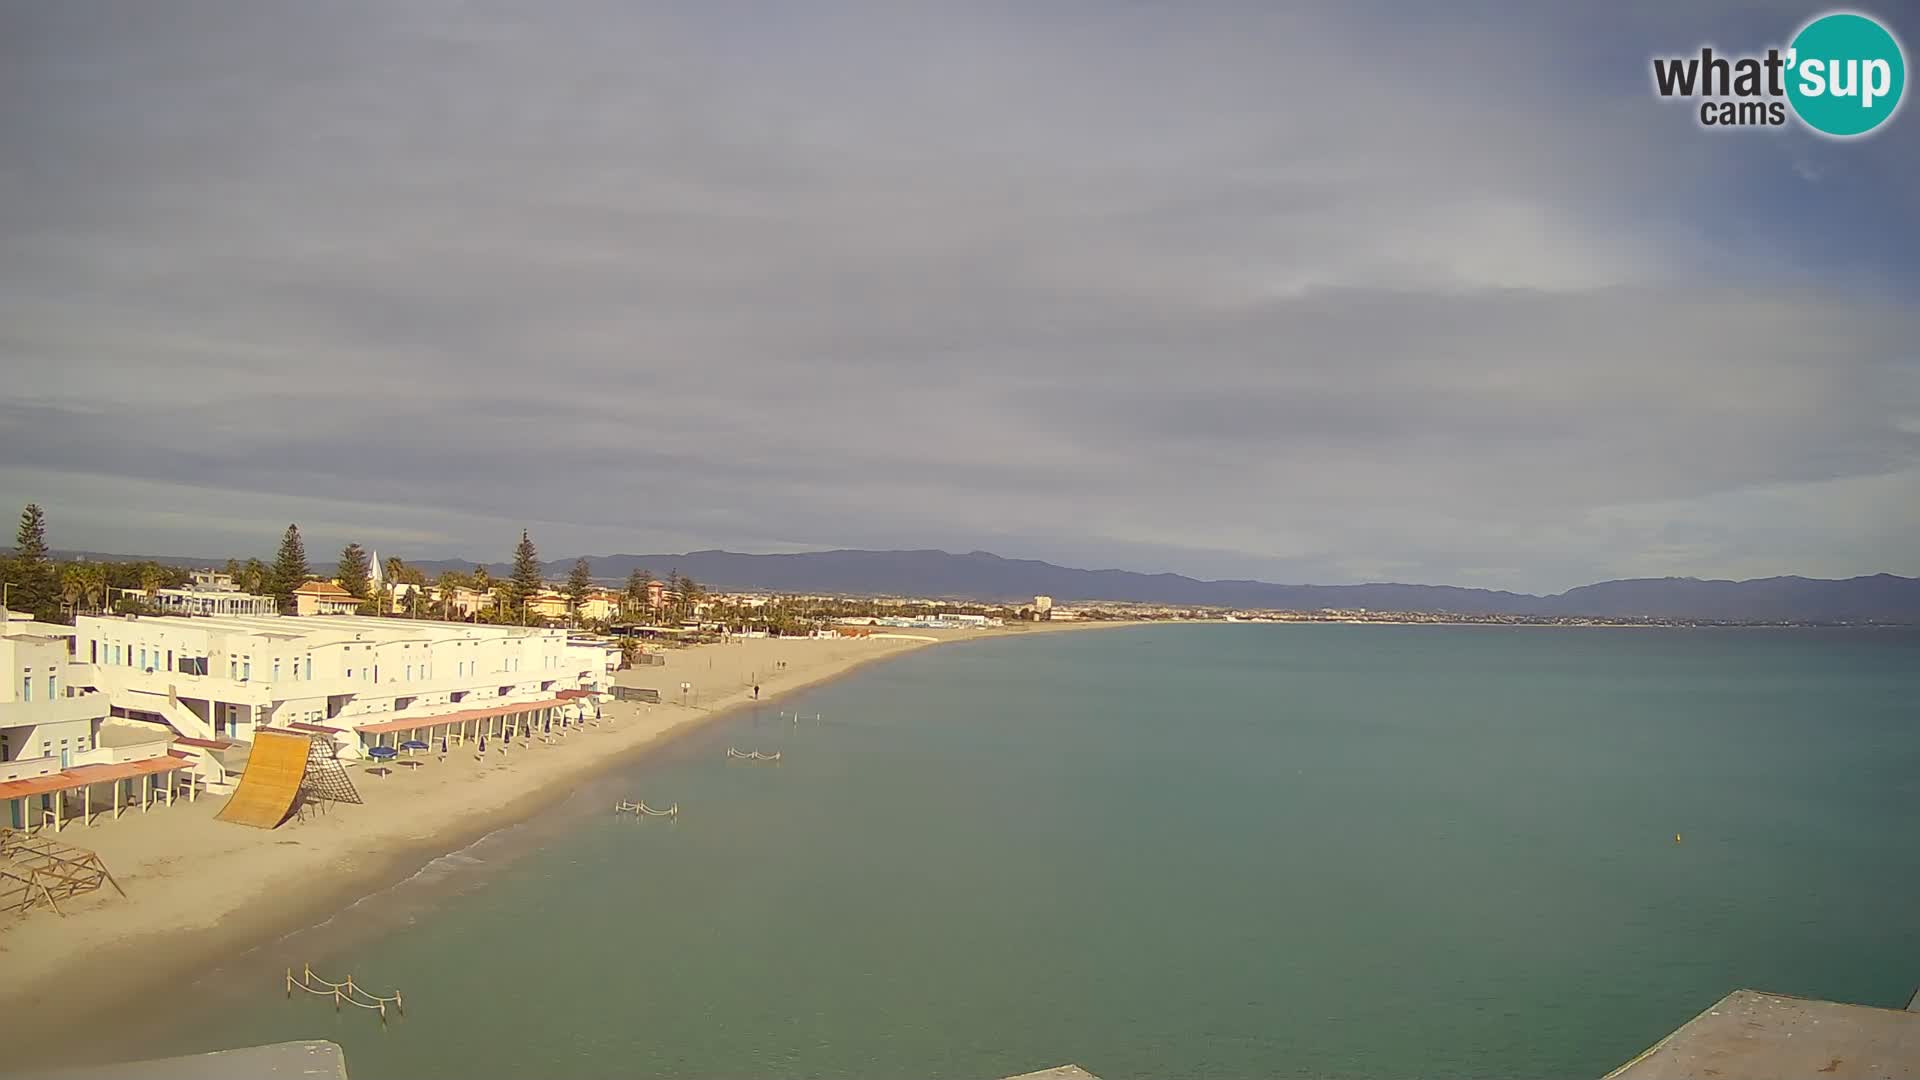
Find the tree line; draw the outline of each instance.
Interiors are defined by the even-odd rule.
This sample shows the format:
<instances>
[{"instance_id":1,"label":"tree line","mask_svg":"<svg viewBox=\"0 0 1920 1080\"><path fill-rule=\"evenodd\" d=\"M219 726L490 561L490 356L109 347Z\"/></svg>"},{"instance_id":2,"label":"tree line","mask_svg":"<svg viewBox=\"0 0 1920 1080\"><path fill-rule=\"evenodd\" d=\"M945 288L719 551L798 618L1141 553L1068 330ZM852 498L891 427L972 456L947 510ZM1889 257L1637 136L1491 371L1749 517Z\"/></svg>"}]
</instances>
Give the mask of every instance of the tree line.
<instances>
[{"instance_id":1,"label":"tree line","mask_svg":"<svg viewBox=\"0 0 1920 1080\"><path fill-rule=\"evenodd\" d=\"M21 512L12 553L0 557L0 588L4 589L4 607L49 622L69 622L78 615L104 613L155 614L159 589L185 587L191 580L190 570L149 560L118 561L54 560L49 547L46 516L39 504L29 503ZM496 580L483 565L469 573L447 570L431 582L422 570L395 556L383 562L384 583L376 589L370 553L356 541L345 545L336 564L334 582L359 602L359 614L466 620L491 623L532 623L546 619L530 602L547 589L536 547L525 529L513 551L511 575ZM281 613L294 613L298 588L320 578L312 571L298 523L286 527L273 561L228 559L223 570L241 592L274 598ZM691 578L670 571L655 602L652 573L636 568L620 593L616 618L679 623L691 619L707 600L707 591ZM569 619L584 621L588 601L596 587L588 559L576 560L562 588Z\"/></svg>"}]
</instances>

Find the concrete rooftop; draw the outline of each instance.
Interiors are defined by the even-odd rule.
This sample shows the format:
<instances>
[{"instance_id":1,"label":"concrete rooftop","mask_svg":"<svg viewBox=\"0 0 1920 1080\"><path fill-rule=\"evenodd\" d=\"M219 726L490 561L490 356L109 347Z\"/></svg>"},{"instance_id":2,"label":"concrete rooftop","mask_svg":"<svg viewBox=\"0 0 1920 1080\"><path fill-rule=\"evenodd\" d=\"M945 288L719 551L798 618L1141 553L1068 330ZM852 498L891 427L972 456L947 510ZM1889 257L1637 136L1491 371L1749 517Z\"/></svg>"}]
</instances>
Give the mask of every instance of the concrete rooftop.
<instances>
[{"instance_id":1,"label":"concrete rooftop","mask_svg":"<svg viewBox=\"0 0 1920 1080\"><path fill-rule=\"evenodd\" d=\"M1730 1080L1742 1077L1800 1077L1809 1080L1906 1080L1920 1077L1920 1013L1740 990L1733 992L1632 1061L1609 1074L1606 1080Z\"/></svg>"}]
</instances>

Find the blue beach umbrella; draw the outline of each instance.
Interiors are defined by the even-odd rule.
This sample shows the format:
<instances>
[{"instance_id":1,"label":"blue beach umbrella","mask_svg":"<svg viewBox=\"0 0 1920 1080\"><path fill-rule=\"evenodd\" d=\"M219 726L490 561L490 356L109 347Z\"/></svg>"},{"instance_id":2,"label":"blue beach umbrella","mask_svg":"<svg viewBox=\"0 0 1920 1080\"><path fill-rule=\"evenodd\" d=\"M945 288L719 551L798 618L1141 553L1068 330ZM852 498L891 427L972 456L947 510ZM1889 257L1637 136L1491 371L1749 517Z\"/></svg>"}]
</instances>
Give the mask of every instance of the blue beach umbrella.
<instances>
[{"instance_id":1,"label":"blue beach umbrella","mask_svg":"<svg viewBox=\"0 0 1920 1080\"><path fill-rule=\"evenodd\" d=\"M368 756L379 762L392 762L398 755L398 751L393 747L382 745L371 747L367 752ZM382 770L382 777L390 772L390 768Z\"/></svg>"},{"instance_id":2,"label":"blue beach umbrella","mask_svg":"<svg viewBox=\"0 0 1920 1080\"><path fill-rule=\"evenodd\" d=\"M404 742L400 745L400 749L406 751L410 754L417 751L422 751L429 750L430 746L427 742L416 739L411 739Z\"/></svg>"}]
</instances>

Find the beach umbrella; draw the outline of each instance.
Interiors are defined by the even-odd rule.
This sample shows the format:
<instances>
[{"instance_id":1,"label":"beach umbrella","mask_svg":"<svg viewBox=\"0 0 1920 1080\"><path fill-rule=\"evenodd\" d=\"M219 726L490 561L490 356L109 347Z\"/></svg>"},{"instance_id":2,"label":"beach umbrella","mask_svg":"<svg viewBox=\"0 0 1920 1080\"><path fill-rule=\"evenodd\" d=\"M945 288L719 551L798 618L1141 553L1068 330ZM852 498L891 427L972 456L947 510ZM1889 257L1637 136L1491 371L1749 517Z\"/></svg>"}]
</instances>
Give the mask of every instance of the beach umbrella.
<instances>
[{"instance_id":1,"label":"beach umbrella","mask_svg":"<svg viewBox=\"0 0 1920 1080\"><path fill-rule=\"evenodd\" d=\"M411 739L404 742L400 745L400 749L408 752L410 757L413 752L430 750L430 746L427 742L416 739Z\"/></svg>"},{"instance_id":2,"label":"beach umbrella","mask_svg":"<svg viewBox=\"0 0 1920 1080\"><path fill-rule=\"evenodd\" d=\"M398 751L393 747L382 745L368 749L368 756L379 762L385 763L393 761L398 755ZM381 774L383 778L391 769L385 769Z\"/></svg>"}]
</instances>

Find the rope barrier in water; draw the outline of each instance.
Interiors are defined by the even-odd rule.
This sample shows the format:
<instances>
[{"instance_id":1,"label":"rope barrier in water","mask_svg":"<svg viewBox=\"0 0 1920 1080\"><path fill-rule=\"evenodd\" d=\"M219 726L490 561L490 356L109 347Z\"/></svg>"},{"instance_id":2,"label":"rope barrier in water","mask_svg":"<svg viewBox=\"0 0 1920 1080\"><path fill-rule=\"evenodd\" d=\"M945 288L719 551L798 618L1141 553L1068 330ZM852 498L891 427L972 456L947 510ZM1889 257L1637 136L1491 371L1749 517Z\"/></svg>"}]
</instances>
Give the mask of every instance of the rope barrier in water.
<instances>
[{"instance_id":1,"label":"rope barrier in water","mask_svg":"<svg viewBox=\"0 0 1920 1080\"><path fill-rule=\"evenodd\" d=\"M635 802L621 801L614 806L615 813L630 813L638 816L661 817L677 817L679 810L677 802L664 809L652 807L643 801Z\"/></svg>"},{"instance_id":2,"label":"rope barrier in water","mask_svg":"<svg viewBox=\"0 0 1920 1080\"><path fill-rule=\"evenodd\" d=\"M726 755L729 759L738 759L760 761L778 761L782 759L782 752L777 752L766 754L758 751L742 752L731 746L727 748Z\"/></svg>"},{"instance_id":3,"label":"rope barrier in water","mask_svg":"<svg viewBox=\"0 0 1920 1080\"><path fill-rule=\"evenodd\" d=\"M286 972L286 996L290 999L292 991L297 988L315 996L332 997L337 1011L343 1003L378 1012L384 1025L386 1021L388 1004L392 1004L399 1015L404 1016L404 1005L397 987L391 995L379 995L371 993L356 985L350 973L343 982L334 982L320 978L312 973L310 965L304 965L301 977L293 976L290 967Z\"/></svg>"}]
</instances>

